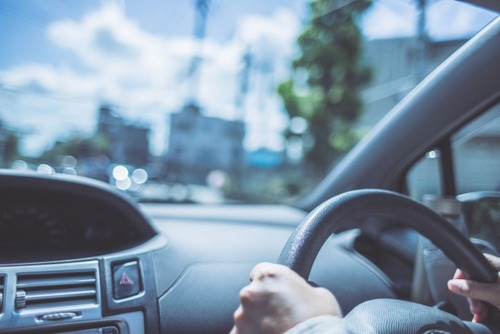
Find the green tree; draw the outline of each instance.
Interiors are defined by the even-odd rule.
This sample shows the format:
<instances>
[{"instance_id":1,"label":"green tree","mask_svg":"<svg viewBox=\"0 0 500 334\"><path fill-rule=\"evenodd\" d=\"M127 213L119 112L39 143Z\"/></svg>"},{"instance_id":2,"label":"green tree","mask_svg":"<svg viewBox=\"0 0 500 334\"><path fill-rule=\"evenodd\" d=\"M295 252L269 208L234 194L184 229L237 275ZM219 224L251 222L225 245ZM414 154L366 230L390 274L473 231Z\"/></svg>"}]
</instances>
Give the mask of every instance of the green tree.
<instances>
[{"instance_id":1,"label":"green tree","mask_svg":"<svg viewBox=\"0 0 500 334\"><path fill-rule=\"evenodd\" d=\"M360 116L362 109L362 102L359 94L361 87L369 81L371 72L367 67L362 65L360 60L362 37L357 23L363 11L370 6L372 0L310 0L310 17L297 41L302 54L292 62L293 72L292 77L279 85L278 89L290 118L301 117L308 122L308 132L300 135L305 139L309 138L310 145L305 144L305 155L307 163L316 170L323 172L330 167L333 160L351 147L358 141L359 137L352 129L352 125ZM286 134L287 138L294 136L293 129L288 129Z\"/></svg>"},{"instance_id":2,"label":"green tree","mask_svg":"<svg viewBox=\"0 0 500 334\"><path fill-rule=\"evenodd\" d=\"M47 162L56 163L61 156L70 155L78 159L91 157L101 155L110 155L110 143L107 138L100 134L95 134L91 136L84 138L77 136L65 140L57 141L52 148L45 152L42 156L42 160Z\"/></svg>"},{"instance_id":3,"label":"green tree","mask_svg":"<svg viewBox=\"0 0 500 334\"><path fill-rule=\"evenodd\" d=\"M5 153L4 151L5 156L4 157L6 162L11 162L19 158L20 157L19 150L19 136L16 134L12 133L8 133L5 140Z\"/></svg>"}]
</instances>

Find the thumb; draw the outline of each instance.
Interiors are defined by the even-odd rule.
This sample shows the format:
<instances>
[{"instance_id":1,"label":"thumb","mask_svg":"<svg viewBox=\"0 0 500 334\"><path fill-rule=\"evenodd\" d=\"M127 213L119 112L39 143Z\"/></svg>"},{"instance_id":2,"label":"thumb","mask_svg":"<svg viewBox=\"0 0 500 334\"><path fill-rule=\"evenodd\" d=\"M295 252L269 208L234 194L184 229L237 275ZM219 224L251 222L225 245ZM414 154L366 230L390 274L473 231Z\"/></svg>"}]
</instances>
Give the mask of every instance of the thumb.
<instances>
[{"instance_id":1,"label":"thumb","mask_svg":"<svg viewBox=\"0 0 500 334\"><path fill-rule=\"evenodd\" d=\"M493 305L498 308L500 308L500 302L499 298L500 292L500 286L498 282L494 283L481 283L474 281L470 280L458 279L453 279L448 282L448 287L450 291L457 294L465 297L483 301L487 302Z\"/></svg>"}]
</instances>

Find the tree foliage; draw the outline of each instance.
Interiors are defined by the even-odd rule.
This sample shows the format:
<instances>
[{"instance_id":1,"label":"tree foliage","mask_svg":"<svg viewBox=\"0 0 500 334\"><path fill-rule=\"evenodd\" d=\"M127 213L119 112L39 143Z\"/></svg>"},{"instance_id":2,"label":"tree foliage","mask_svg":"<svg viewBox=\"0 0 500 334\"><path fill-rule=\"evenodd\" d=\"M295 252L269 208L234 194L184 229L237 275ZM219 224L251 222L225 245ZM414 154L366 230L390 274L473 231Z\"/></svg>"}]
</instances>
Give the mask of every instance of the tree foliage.
<instances>
[{"instance_id":1,"label":"tree foliage","mask_svg":"<svg viewBox=\"0 0 500 334\"><path fill-rule=\"evenodd\" d=\"M70 139L57 141L52 148L45 152L42 156L42 160L53 163L59 160L60 157L67 155L73 156L78 159L94 157L101 155L109 156L110 152L111 144L108 139L97 133L91 136L83 138L79 136L76 136Z\"/></svg>"},{"instance_id":2,"label":"tree foliage","mask_svg":"<svg viewBox=\"0 0 500 334\"><path fill-rule=\"evenodd\" d=\"M301 117L308 121L308 131L300 135L305 139L309 138L309 146L305 140L305 160L318 170L326 170L335 157L349 149L359 138L352 129L352 124L361 116L362 104L359 91L370 79L370 70L360 63L362 37L357 23L362 12L371 4L371 0L310 0L310 17L297 41L302 54L292 62L293 72L292 77L279 85L278 89L290 118ZM295 135L292 128L287 131L288 138Z\"/></svg>"},{"instance_id":3,"label":"tree foliage","mask_svg":"<svg viewBox=\"0 0 500 334\"><path fill-rule=\"evenodd\" d=\"M12 162L20 157L19 148L19 136L16 134L12 133L8 133L6 136L4 146L5 144L4 153L4 161L8 162Z\"/></svg>"}]
</instances>

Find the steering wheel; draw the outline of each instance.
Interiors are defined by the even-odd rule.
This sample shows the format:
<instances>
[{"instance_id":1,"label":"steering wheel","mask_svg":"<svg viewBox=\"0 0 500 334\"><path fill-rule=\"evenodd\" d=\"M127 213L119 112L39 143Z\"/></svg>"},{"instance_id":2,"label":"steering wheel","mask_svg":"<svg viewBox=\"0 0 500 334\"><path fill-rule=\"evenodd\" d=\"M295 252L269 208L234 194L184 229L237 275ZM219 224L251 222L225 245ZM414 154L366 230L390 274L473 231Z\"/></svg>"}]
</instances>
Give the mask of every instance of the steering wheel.
<instances>
[{"instance_id":1,"label":"steering wheel","mask_svg":"<svg viewBox=\"0 0 500 334\"><path fill-rule=\"evenodd\" d=\"M336 231L342 228L351 227L358 219L376 216L400 223L415 230L435 244L458 267L469 274L471 279L481 282L496 282L498 273L473 244L451 224L435 212L409 198L394 192L376 189L366 189L347 192L332 198L316 208L299 224L286 243L277 262L290 268L307 280L316 256L327 239ZM365 302L354 308L346 317L354 332L373 333L472 333L492 333L486 327L480 324L466 322L446 312L430 307L406 301L387 299L378 299Z\"/></svg>"}]
</instances>

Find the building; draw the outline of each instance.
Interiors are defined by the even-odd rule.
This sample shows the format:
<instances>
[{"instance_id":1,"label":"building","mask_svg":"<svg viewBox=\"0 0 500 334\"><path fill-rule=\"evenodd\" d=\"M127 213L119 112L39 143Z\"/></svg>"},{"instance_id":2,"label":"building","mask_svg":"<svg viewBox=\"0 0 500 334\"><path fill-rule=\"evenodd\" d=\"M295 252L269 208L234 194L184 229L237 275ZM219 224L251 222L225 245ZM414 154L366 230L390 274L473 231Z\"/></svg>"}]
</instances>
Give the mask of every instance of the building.
<instances>
[{"instance_id":1,"label":"building","mask_svg":"<svg viewBox=\"0 0 500 334\"><path fill-rule=\"evenodd\" d=\"M126 164L138 167L146 166L150 161L149 144L149 136L150 128L145 125L139 125L129 122L117 114L113 107L106 105L102 105L99 110L97 129L97 133L104 136L108 141L110 145L110 158L111 163L120 164Z\"/></svg>"},{"instance_id":2,"label":"building","mask_svg":"<svg viewBox=\"0 0 500 334\"><path fill-rule=\"evenodd\" d=\"M180 112L170 115L170 130L168 142L168 150L164 157L164 176L168 181L190 184L205 184L207 176L211 171L220 170L232 175L238 175L243 167L244 159L243 139L244 135L244 125L242 121L231 121L202 115L200 107L195 104L191 103L184 106Z\"/></svg>"},{"instance_id":3,"label":"building","mask_svg":"<svg viewBox=\"0 0 500 334\"><path fill-rule=\"evenodd\" d=\"M266 148L260 148L256 150L246 153L245 164L250 167L268 169L272 169L277 168L283 165L285 161L286 157L284 151L276 151Z\"/></svg>"},{"instance_id":4,"label":"building","mask_svg":"<svg viewBox=\"0 0 500 334\"><path fill-rule=\"evenodd\" d=\"M364 47L363 60L372 70L373 78L362 94L364 105L364 111L356 126L363 128L370 127L383 117L390 110L426 76L455 51L467 41L462 39L447 41L426 41L422 59L417 56L415 38L406 37L402 38L380 39L366 41Z\"/></svg>"}]
</instances>

